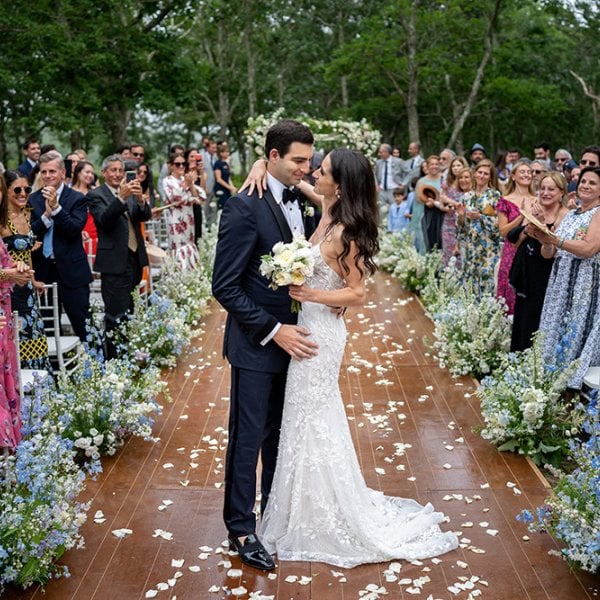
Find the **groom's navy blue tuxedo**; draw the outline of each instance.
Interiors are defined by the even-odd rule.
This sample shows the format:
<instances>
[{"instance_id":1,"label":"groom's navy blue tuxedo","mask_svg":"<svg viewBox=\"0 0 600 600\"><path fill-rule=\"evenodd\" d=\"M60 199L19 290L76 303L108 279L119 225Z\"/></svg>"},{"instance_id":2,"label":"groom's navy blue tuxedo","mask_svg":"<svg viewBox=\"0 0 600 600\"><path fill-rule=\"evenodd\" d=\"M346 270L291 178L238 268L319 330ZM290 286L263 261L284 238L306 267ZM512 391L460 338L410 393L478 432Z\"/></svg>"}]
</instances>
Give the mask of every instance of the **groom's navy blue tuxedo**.
<instances>
[{"instance_id":1,"label":"groom's navy blue tuxedo","mask_svg":"<svg viewBox=\"0 0 600 600\"><path fill-rule=\"evenodd\" d=\"M291 300L286 287L273 290L269 288L270 281L259 273L261 257L270 253L276 242L292 242L292 234L281 208L267 189L262 199L243 192L227 200L221 217L212 284L214 296L228 312L224 341L224 353L232 367L229 432L229 441L226 466L224 519L229 532L237 537L255 532L255 518L253 511L255 501L257 460L260 452L262 464L262 504L264 509L274 474L289 355L273 341L261 345L278 323L295 325L297 318L291 311ZM305 234L308 239L314 228L313 221L305 219ZM300 207L304 215L303 201Z\"/></svg>"}]
</instances>

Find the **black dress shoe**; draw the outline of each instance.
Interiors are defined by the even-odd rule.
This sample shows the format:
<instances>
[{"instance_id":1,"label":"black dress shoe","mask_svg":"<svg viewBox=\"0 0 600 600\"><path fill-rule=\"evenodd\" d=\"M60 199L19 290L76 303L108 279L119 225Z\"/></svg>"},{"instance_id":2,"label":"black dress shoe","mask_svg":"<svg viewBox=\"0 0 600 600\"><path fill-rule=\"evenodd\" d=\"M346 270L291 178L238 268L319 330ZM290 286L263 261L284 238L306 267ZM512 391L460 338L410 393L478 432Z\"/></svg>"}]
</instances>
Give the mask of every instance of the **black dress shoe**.
<instances>
[{"instance_id":1,"label":"black dress shoe","mask_svg":"<svg viewBox=\"0 0 600 600\"><path fill-rule=\"evenodd\" d=\"M275 565L274 561L255 534L249 534L243 543L236 537L232 535L227 536L231 545L239 554L241 561L248 566L265 571L269 571L275 569Z\"/></svg>"}]
</instances>

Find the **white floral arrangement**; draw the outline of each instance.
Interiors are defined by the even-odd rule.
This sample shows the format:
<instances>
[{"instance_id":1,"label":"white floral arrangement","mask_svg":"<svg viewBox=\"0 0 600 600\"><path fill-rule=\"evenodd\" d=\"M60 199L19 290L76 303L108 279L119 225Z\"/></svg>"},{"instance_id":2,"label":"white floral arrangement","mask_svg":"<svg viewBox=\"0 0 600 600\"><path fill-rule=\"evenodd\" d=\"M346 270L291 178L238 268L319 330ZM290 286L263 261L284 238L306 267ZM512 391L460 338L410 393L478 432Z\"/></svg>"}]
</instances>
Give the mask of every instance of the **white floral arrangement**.
<instances>
[{"instance_id":1,"label":"white floral arrangement","mask_svg":"<svg viewBox=\"0 0 600 600\"><path fill-rule=\"evenodd\" d=\"M259 269L261 274L271 280L269 287L275 291L281 286L296 285L301 285L313 274L314 266L314 259L311 253L312 244L305 239L304 235L296 235L291 243L279 242L274 245L271 254L262 256ZM302 306L297 300L292 300L291 307L292 312L299 312Z\"/></svg>"},{"instance_id":2,"label":"white floral arrangement","mask_svg":"<svg viewBox=\"0 0 600 600\"><path fill-rule=\"evenodd\" d=\"M314 136L316 145L320 148L344 147L358 150L362 152L368 157L374 156L381 143L381 135L379 131L372 128L370 124L364 119L360 121L322 120L301 116L296 119L310 128ZM245 132L247 143L257 157L264 157L264 148L266 133L270 127L283 118L284 108L280 108L270 115L261 115L249 118Z\"/></svg>"},{"instance_id":3,"label":"white floral arrangement","mask_svg":"<svg viewBox=\"0 0 600 600\"><path fill-rule=\"evenodd\" d=\"M435 339L433 346L442 367L447 367L454 377L470 374L479 379L488 374L498 367L510 347L511 324L504 301L489 295L483 295L479 301L474 294L467 289L462 288L457 294L433 314Z\"/></svg>"},{"instance_id":4,"label":"white floral arrangement","mask_svg":"<svg viewBox=\"0 0 600 600\"><path fill-rule=\"evenodd\" d=\"M530 456L536 464L552 463L557 466L567 453L569 440L578 434L583 420L583 412L576 399L568 401L563 397L569 380L578 367L578 361L573 361L569 364L562 364L557 368L546 365L543 356L543 335L539 332L535 334L532 347L524 351L507 354L493 375L484 379L477 391L485 424L481 432L482 437L498 447L502 451L515 451Z\"/></svg>"}]
</instances>

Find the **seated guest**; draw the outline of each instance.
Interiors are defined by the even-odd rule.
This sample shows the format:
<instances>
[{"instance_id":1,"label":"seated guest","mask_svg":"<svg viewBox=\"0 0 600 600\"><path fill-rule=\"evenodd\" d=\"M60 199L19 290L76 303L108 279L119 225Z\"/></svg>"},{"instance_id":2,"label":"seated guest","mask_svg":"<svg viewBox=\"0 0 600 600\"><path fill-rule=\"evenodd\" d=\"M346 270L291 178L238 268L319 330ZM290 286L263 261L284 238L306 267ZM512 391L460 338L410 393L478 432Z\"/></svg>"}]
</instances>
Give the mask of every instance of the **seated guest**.
<instances>
[{"instance_id":1,"label":"seated guest","mask_svg":"<svg viewBox=\"0 0 600 600\"><path fill-rule=\"evenodd\" d=\"M63 306L75 333L84 342L87 336L86 325L90 318L89 285L93 278L82 243L82 232L88 216L87 201L84 195L66 186L64 163L59 153L53 151L41 155L40 160L40 173L44 187L30 196L29 201L31 208L31 229L42 243L42 248L33 254L33 264L37 278L44 283L57 283L59 302Z\"/></svg>"},{"instance_id":2,"label":"seated guest","mask_svg":"<svg viewBox=\"0 0 600 600\"><path fill-rule=\"evenodd\" d=\"M8 210L7 217L0 225L0 234L14 264L23 264L32 267L31 253L36 247L35 237L30 226L30 214L28 199L31 188L24 177L19 172L9 171L5 173L7 189L2 202ZM48 355L48 344L35 292L44 285L32 278L24 285L14 287L11 296L12 310L17 310L20 318L20 360L22 368L51 371L51 367Z\"/></svg>"},{"instance_id":3,"label":"seated guest","mask_svg":"<svg viewBox=\"0 0 600 600\"><path fill-rule=\"evenodd\" d=\"M89 208L94 220L98 234L98 246L94 267L95 271L101 273L101 292L105 307L105 330L108 335L116 328L119 322L133 311L133 300L132 293L141 281L143 268L149 264L140 224L151 219L151 207L144 201L139 180L126 181L123 161L119 155L112 155L104 159L102 166L103 185L93 190L88 194ZM106 336L106 358L113 358L117 356L117 349L110 335Z\"/></svg>"},{"instance_id":4,"label":"seated guest","mask_svg":"<svg viewBox=\"0 0 600 600\"><path fill-rule=\"evenodd\" d=\"M554 253L551 247L544 248L536 238L528 235L527 221L516 225L507 235L508 241L518 247L510 270L509 279L516 293L511 341L511 351L520 351L532 346L532 334L538 329L547 286L554 260ZM537 219L548 227L550 231L555 231L568 211L564 203L566 199L566 184L563 176L556 172L550 172L541 177L539 202L532 206L532 212Z\"/></svg>"},{"instance_id":5,"label":"seated guest","mask_svg":"<svg viewBox=\"0 0 600 600\"><path fill-rule=\"evenodd\" d=\"M540 329L544 334L544 357L548 364L554 364L556 360L556 349L565 333L565 325L571 329L570 342L564 350L567 360L579 359L579 367L569 382L569 388L581 389L584 376L590 366L600 364L600 266L600 167L587 167L581 170L577 191L580 199L580 208L568 212L559 224L554 236L541 232L530 224L526 232L541 242L543 256L556 255L547 289L540 322Z\"/></svg>"}]
</instances>

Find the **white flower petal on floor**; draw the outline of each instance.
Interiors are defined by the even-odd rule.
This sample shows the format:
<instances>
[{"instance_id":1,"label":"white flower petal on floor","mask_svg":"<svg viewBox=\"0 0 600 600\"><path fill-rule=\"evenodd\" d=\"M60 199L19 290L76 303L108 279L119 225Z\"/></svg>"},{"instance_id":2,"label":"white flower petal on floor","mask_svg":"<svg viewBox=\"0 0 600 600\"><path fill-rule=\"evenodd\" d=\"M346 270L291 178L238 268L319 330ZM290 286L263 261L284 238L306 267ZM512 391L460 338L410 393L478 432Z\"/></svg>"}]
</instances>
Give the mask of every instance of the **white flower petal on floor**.
<instances>
[{"instance_id":1,"label":"white flower petal on floor","mask_svg":"<svg viewBox=\"0 0 600 600\"><path fill-rule=\"evenodd\" d=\"M125 528L122 528L114 530L113 529L112 533L115 537L120 538L124 538L132 534L134 532L130 529Z\"/></svg>"}]
</instances>

